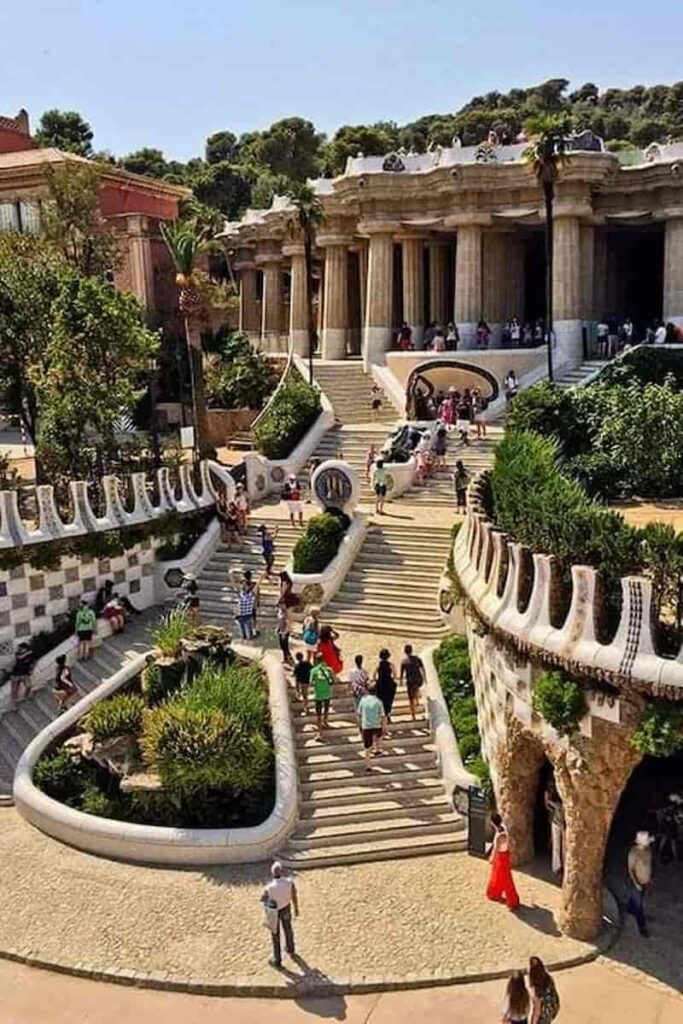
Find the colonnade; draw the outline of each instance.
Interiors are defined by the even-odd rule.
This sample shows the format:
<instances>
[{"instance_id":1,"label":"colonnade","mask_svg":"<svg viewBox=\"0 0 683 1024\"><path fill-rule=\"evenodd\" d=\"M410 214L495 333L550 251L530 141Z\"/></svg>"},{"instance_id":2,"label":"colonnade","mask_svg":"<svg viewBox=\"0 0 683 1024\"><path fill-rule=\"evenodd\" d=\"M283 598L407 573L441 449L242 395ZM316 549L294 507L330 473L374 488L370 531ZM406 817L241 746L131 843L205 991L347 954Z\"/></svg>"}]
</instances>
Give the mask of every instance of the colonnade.
<instances>
[{"instance_id":1,"label":"colonnade","mask_svg":"<svg viewBox=\"0 0 683 1024\"><path fill-rule=\"evenodd\" d=\"M428 322L444 325L453 320L458 326L461 350L475 348L477 323L484 318L492 329L491 346L499 344L501 324L512 315L523 316L525 296L525 252L529 229L514 223L493 223L490 215L464 214L446 218L443 225L449 233L408 232L403 224L360 222L354 235L321 230L316 239L314 270L317 281L317 327L323 359L343 359L355 345L352 337L362 334L361 350L366 364L383 362L399 320L410 324L414 344L420 348ZM613 294L616 276L605 228L597 221L572 208L559 207L554 220L553 307L559 364L577 365L582 359L582 327L616 307ZM281 351L290 340L296 353L307 354L309 314L304 244L266 239L238 251L235 265L240 277L240 328L259 342L264 351ZM666 218L664 228L664 273L662 307L664 318L683 324L683 209ZM284 273L289 275L289 322L283 317ZM357 253L358 269L351 274L350 253Z\"/></svg>"}]
</instances>

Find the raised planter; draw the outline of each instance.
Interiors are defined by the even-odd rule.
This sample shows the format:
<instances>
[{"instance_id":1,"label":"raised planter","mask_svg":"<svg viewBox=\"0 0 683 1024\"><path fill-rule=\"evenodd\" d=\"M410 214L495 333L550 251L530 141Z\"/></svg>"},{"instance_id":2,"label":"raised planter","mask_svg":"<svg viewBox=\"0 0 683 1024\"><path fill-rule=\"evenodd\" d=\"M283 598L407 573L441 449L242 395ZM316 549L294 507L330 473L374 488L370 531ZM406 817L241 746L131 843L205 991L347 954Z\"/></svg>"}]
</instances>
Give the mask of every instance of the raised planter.
<instances>
[{"instance_id":1,"label":"raised planter","mask_svg":"<svg viewBox=\"0 0 683 1024\"><path fill-rule=\"evenodd\" d=\"M367 519L363 514L357 514L353 519L340 545L338 554L321 573L296 573L293 568L293 561L290 556L286 568L293 581L295 590L303 595L305 603L323 606L330 602L341 586L363 543L367 529Z\"/></svg>"},{"instance_id":2,"label":"raised planter","mask_svg":"<svg viewBox=\"0 0 683 1024\"><path fill-rule=\"evenodd\" d=\"M287 682L279 659L268 653L261 660L269 680L269 701L275 758L276 790L275 805L267 819L258 826L226 829L195 829L143 825L97 817L69 807L49 797L34 785L32 777L36 763L48 747L62 736L95 704L116 692L144 668L146 653L134 659L37 735L24 752L17 766L14 783L14 799L16 807L25 819L50 836L86 852L126 861L163 865L195 865L241 863L264 860L281 846L295 826L298 816L298 784L294 738L290 712ZM240 644L234 648L241 657L258 659L259 653Z\"/></svg>"}]
</instances>

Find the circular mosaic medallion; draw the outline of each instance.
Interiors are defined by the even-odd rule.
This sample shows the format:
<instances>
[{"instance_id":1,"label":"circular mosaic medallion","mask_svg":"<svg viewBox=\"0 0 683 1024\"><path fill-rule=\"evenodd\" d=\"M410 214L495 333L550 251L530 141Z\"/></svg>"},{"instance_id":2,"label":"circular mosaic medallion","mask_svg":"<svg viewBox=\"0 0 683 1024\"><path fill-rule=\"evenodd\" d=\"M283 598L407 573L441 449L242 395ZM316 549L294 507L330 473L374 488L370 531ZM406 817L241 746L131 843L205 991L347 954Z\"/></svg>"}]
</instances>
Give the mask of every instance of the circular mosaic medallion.
<instances>
[{"instance_id":1,"label":"circular mosaic medallion","mask_svg":"<svg viewBox=\"0 0 683 1024\"><path fill-rule=\"evenodd\" d=\"M266 483L265 478L263 474L259 474L256 478L255 482L256 490L260 492L265 490Z\"/></svg>"},{"instance_id":2,"label":"circular mosaic medallion","mask_svg":"<svg viewBox=\"0 0 683 1024\"><path fill-rule=\"evenodd\" d=\"M450 591L446 589L444 589L439 592L439 607L442 613L447 615L452 611L454 604Z\"/></svg>"},{"instance_id":3,"label":"circular mosaic medallion","mask_svg":"<svg viewBox=\"0 0 683 1024\"><path fill-rule=\"evenodd\" d=\"M178 568L170 568L165 574L164 578L166 585L170 588L175 589L181 586L183 581L184 575L182 570Z\"/></svg>"},{"instance_id":4,"label":"circular mosaic medallion","mask_svg":"<svg viewBox=\"0 0 683 1024\"><path fill-rule=\"evenodd\" d=\"M324 591L321 585L316 583L307 585L302 589L300 597L301 603L306 606L316 605L320 603L322 599Z\"/></svg>"},{"instance_id":5,"label":"circular mosaic medallion","mask_svg":"<svg viewBox=\"0 0 683 1024\"><path fill-rule=\"evenodd\" d=\"M271 471L271 480L275 483L280 483L284 480L285 476L285 472L283 468L279 466L275 466Z\"/></svg>"},{"instance_id":6,"label":"circular mosaic medallion","mask_svg":"<svg viewBox=\"0 0 683 1024\"><path fill-rule=\"evenodd\" d=\"M338 466L331 466L327 468L324 467L317 473L314 484L315 495L319 502L326 508L334 508L343 509L350 499L353 492L352 480L348 474Z\"/></svg>"}]
</instances>

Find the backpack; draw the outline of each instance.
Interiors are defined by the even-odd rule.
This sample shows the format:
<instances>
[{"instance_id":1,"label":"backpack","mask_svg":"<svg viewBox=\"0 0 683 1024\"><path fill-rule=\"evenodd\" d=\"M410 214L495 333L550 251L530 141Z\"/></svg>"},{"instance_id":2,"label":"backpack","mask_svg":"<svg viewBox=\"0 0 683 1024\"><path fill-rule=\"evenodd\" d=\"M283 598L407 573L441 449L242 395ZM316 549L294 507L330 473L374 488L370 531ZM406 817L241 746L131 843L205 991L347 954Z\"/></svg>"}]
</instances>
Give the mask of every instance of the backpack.
<instances>
[{"instance_id":1,"label":"backpack","mask_svg":"<svg viewBox=\"0 0 683 1024\"><path fill-rule=\"evenodd\" d=\"M539 1017L539 1024L549 1024L556 1019L559 1014L560 1008L560 999L554 981L549 977L547 986L543 994L542 1001L541 1013Z\"/></svg>"}]
</instances>

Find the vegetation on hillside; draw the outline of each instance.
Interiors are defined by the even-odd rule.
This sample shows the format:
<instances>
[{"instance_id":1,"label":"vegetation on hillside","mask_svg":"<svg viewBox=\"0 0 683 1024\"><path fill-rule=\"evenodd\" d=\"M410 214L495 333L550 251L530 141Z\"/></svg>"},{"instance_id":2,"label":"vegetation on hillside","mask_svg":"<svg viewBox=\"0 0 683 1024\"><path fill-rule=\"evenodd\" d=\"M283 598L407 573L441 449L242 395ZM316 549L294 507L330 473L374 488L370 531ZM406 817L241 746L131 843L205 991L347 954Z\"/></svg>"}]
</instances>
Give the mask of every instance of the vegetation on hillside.
<instances>
[{"instance_id":1,"label":"vegetation on hillside","mask_svg":"<svg viewBox=\"0 0 683 1024\"><path fill-rule=\"evenodd\" d=\"M150 146L115 159L110 153L93 153L91 126L76 112L47 111L36 134L41 143L118 164L131 172L150 175L192 187L198 200L235 219L247 206L268 207L274 194L290 192L291 185L319 175L332 176L342 173L349 155L381 155L400 148L423 152L431 146L450 146L455 136L465 145L477 145L493 129L502 141L514 141L527 119L546 114L566 114L573 130L590 129L605 139L610 148L644 147L654 141L683 136L683 82L600 91L594 83L586 83L570 93L568 79L555 78L534 86L476 96L457 111L429 114L402 126L390 120L366 125L342 125L329 140L310 120L298 116L281 119L266 129L236 135L227 129L214 133L206 141L204 155L184 162L168 159L160 149Z\"/></svg>"}]
</instances>

